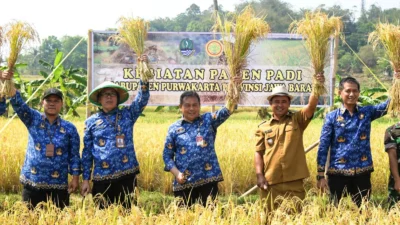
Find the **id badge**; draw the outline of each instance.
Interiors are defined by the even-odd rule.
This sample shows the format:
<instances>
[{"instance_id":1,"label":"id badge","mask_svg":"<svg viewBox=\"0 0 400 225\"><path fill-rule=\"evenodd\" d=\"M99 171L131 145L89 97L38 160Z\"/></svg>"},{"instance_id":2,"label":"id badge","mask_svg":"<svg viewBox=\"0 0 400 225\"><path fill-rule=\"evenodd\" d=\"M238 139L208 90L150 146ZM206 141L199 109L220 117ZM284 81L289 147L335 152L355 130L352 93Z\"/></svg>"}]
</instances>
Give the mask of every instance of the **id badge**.
<instances>
[{"instance_id":1,"label":"id badge","mask_svg":"<svg viewBox=\"0 0 400 225\"><path fill-rule=\"evenodd\" d=\"M117 135L116 138L116 147L119 148L125 148L124 135Z\"/></svg>"},{"instance_id":2,"label":"id badge","mask_svg":"<svg viewBox=\"0 0 400 225\"><path fill-rule=\"evenodd\" d=\"M199 135L197 136L196 137L196 145L198 146L202 146L204 142L203 137Z\"/></svg>"},{"instance_id":3,"label":"id badge","mask_svg":"<svg viewBox=\"0 0 400 225\"><path fill-rule=\"evenodd\" d=\"M46 153L45 153L47 157L53 157L54 155L54 148L55 150L54 144L47 144L46 147Z\"/></svg>"}]
</instances>

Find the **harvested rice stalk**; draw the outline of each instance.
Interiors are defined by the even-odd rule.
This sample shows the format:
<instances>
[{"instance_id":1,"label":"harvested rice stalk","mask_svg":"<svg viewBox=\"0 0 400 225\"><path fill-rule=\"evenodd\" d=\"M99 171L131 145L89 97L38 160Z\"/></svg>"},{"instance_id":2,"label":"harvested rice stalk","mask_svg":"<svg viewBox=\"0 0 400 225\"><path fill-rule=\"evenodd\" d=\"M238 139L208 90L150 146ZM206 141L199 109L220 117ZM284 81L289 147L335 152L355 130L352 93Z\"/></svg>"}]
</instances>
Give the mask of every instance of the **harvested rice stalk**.
<instances>
[{"instance_id":1,"label":"harvested rice stalk","mask_svg":"<svg viewBox=\"0 0 400 225\"><path fill-rule=\"evenodd\" d=\"M318 11L316 12L306 12L305 16L302 20L296 21L298 20L293 21L289 27L289 31L292 33L301 34L305 40L305 44L306 48L310 55L312 65L314 70L314 74L312 83L313 89L313 95L318 97L327 93L327 88L316 79L316 74L323 74L324 70L324 66L326 58L326 54L328 50L328 43L329 39L333 34L337 39L343 28L343 24L340 17L335 17L333 16L329 18L325 13Z\"/></svg>"},{"instance_id":2,"label":"harvested rice stalk","mask_svg":"<svg viewBox=\"0 0 400 225\"><path fill-rule=\"evenodd\" d=\"M376 30L369 35L368 42L372 43L374 51L378 45L382 45L384 48L389 59L390 63L392 67L395 72L400 72L400 26L387 23L378 23L376 26ZM388 107L388 111L394 115L398 115L400 111L400 79L393 76L393 84L390 90L389 94L391 99L390 103Z\"/></svg>"},{"instance_id":3,"label":"harvested rice stalk","mask_svg":"<svg viewBox=\"0 0 400 225\"><path fill-rule=\"evenodd\" d=\"M145 47L144 43L147 37L147 32L149 28L149 22L144 20L140 18L130 18L122 17L119 19L120 25L118 29L118 35L111 36L113 37L117 43L123 43L127 45L135 52L138 57L137 62L138 72L143 82L147 82L154 77L153 73L151 72L147 61L142 60L142 56L144 52Z\"/></svg>"},{"instance_id":4,"label":"harvested rice stalk","mask_svg":"<svg viewBox=\"0 0 400 225\"><path fill-rule=\"evenodd\" d=\"M20 21L14 21L6 25L5 30L5 43L9 43L9 49L10 53L7 62L7 66L9 70L13 70L15 64L17 60L19 55L25 44L32 42L39 39L37 32L33 28L30 24ZM0 96L10 97L14 95L15 89L14 84L12 80L7 80L3 82L0 92Z\"/></svg>"},{"instance_id":5,"label":"harvested rice stalk","mask_svg":"<svg viewBox=\"0 0 400 225\"><path fill-rule=\"evenodd\" d=\"M239 15L233 14L232 21L225 18L223 22L218 16L215 30L220 30L222 36L224 51L227 61L228 71L230 75L230 79L227 96L227 106L230 111L233 112L235 105L239 102L241 82L235 82L235 76L242 76L241 72L247 65L247 57L248 57L251 44L259 38L265 36L270 30L270 28L264 17L256 17L255 12L249 4Z\"/></svg>"}]
</instances>

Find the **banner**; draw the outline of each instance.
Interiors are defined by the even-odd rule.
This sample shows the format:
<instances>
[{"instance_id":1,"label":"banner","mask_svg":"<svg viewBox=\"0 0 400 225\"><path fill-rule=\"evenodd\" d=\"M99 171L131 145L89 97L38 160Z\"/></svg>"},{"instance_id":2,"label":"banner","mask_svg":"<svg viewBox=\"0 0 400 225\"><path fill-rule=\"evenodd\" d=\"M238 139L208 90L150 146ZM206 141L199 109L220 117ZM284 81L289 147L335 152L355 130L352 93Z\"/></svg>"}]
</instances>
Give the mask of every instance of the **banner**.
<instances>
[{"instance_id":1,"label":"banner","mask_svg":"<svg viewBox=\"0 0 400 225\"><path fill-rule=\"evenodd\" d=\"M191 32L150 32L145 44L151 67L155 77L150 83L151 96L148 105L179 105L179 96L184 91L192 90L199 93L202 105L224 105L226 92L230 74L227 69L225 56L220 34ZM276 85L285 85L293 96L292 106L302 106L307 104L311 89L313 71L310 58L304 46L303 40L298 36L287 34L269 34L267 38L259 40L252 45L248 59L248 65L242 72L243 81L241 98L239 105L244 106L264 106L268 104L267 98ZM139 77L136 71L136 55L128 46L116 44L113 39L115 32L105 31L93 31L89 37L91 45L91 74L89 71L90 91L104 81L111 81L127 88L130 93L130 99L124 104L130 104L134 99L138 86ZM329 94L320 97L319 106L328 106L332 104L329 96L333 96L332 89L332 77L334 61L333 52L333 40L329 44L329 53L324 71Z\"/></svg>"}]
</instances>

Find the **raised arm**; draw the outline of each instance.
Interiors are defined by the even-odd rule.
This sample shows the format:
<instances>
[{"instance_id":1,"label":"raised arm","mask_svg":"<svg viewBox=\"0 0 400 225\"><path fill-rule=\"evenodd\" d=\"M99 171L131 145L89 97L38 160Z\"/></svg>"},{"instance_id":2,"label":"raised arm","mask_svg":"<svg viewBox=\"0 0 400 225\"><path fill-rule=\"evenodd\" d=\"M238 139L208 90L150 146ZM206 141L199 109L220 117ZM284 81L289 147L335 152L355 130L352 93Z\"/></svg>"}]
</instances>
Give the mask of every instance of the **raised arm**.
<instances>
[{"instance_id":1,"label":"raised arm","mask_svg":"<svg viewBox=\"0 0 400 225\"><path fill-rule=\"evenodd\" d=\"M318 96L314 96L312 93L309 98L308 104L305 106L304 111L307 117L308 118L312 118L313 115L318 104ZM323 84L325 82L325 78L323 74L317 74L317 76L316 77L319 82Z\"/></svg>"}]
</instances>

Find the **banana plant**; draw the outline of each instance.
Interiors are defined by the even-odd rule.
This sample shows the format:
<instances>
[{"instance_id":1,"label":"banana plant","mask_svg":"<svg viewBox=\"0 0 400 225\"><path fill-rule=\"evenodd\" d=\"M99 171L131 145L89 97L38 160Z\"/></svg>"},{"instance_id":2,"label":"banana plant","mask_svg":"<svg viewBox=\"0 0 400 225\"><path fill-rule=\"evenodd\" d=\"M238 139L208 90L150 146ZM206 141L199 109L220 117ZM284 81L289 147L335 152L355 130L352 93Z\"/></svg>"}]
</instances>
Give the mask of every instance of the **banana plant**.
<instances>
[{"instance_id":1,"label":"banana plant","mask_svg":"<svg viewBox=\"0 0 400 225\"><path fill-rule=\"evenodd\" d=\"M87 82L87 71L82 68L75 68L71 66L66 70L63 65L59 65L63 59L63 53L56 48L55 57L53 63L46 62L40 59L39 62L47 71L40 71L40 75L46 78L50 75L48 71L53 71L53 77L47 81L48 85L52 87L58 88L62 92L64 97L63 104L63 115L67 117L71 116L76 117L80 117L76 110L80 106L85 104L87 97L87 90L86 86Z\"/></svg>"}]
</instances>

